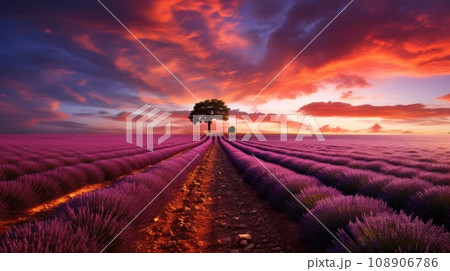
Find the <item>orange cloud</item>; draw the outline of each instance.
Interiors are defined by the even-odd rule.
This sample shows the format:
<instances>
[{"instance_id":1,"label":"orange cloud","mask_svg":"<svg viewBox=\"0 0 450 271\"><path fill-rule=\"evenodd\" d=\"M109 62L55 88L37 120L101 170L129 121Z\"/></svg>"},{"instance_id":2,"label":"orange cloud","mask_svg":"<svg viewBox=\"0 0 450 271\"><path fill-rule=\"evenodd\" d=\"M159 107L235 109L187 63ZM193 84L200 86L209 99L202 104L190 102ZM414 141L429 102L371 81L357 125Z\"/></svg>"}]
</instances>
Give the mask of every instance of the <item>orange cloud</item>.
<instances>
[{"instance_id":1,"label":"orange cloud","mask_svg":"<svg viewBox=\"0 0 450 271\"><path fill-rule=\"evenodd\" d=\"M75 91L72 90L68 87L64 85L61 85L61 86L66 94L74 98L81 103L85 103L87 102L86 98L79 94Z\"/></svg>"},{"instance_id":2,"label":"orange cloud","mask_svg":"<svg viewBox=\"0 0 450 271\"><path fill-rule=\"evenodd\" d=\"M413 119L436 118L445 118L450 117L450 108L431 108L419 103L406 105L380 106L376 106L367 104L355 106L347 103L337 102L314 102L301 107L298 111L316 116L325 117L333 117L337 116L344 117L378 117L388 119Z\"/></svg>"},{"instance_id":3,"label":"orange cloud","mask_svg":"<svg viewBox=\"0 0 450 271\"><path fill-rule=\"evenodd\" d=\"M382 127L377 123L375 124L369 128L369 132L372 133L379 133L381 131Z\"/></svg>"},{"instance_id":4,"label":"orange cloud","mask_svg":"<svg viewBox=\"0 0 450 271\"><path fill-rule=\"evenodd\" d=\"M341 94L340 98L344 100L359 100L363 98L359 96L354 96L354 92L352 91L346 91Z\"/></svg>"},{"instance_id":5,"label":"orange cloud","mask_svg":"<svg viewBox=\"0 0 450 271\"><path fill-rule=\"evenodd\" d=\"M328 124L321 126L320 129L322 133L336 133L338 134L351 132L350 131L350 130L339 127L341 126L332 127Z\"/></svg>"},{"instance_id":6,"label":"orange cloud","mask_svg":"<svg viewBox=\"0 0 450 271\"><path fill-rule=\"evenodd\" d=\"M87 82L87 81L88 80L84 79L80 81L76 84L79 86L85 86Z\"/></svg>"},{"instance_id":7,"label":"orange cloud","mask_svg":"<svg viewBox=\"0 0 450 271\"><path fill-rule=\"evenodd\" d=\"M315 25L310 34L305 34L299 25L307 25L312 18L316 20L339 9L339 1L301 17L306 3L296 3L290 8L284 24L277 28L268 29L268 43L261 45L261 40L252 40L246 31L254 31L241 12L242 1L218 1L168 0L131 4L111 3L114 11L137 36L201 99L212 98L221 98L231 102L249 102L292 58L322 25ZM328 84L334 84L337 90L370 87L366 78L406 75L411 76L427 76L450 73L447 57L450 53L450 39L440 34L437 40L435 33L445 33L446 27L432 17L424 15L430 8L412 10L408 13L403 12L401 4L390 5L388 1L381 1L375 6L367 3L358 9L349 9L336 23L335 30L326 32L268 87L254 103L261 103L274 99L291 99L318 92ZM133 37L118 24L113 21L97 21L92 33L72 36L81 47L97 53L101 53L96 43L104 33L119 35L114 46L105 46L104 50L109 50L115 64L120 70L128 72L135 83L137 92L144 97L148 94L157 92L167 96L174 104L185 104L189 94L135 41ZM259 55L261 59L255 63L249 63L251 54L260 45L268 51ZM380 16L387 19L375 24L371 20ZM358 100L357 96L344 95L343 99ZM354 18L362 23L357 24L345 18ZM354 34L351 38L341 39L350 32ZM392 25L399 25L392 34ZM86 28L87 22L77 22ZM258 7L264 4L254 2ZM425 35L433 38L424 39Z\"/></svg>"},{"instance_id":8,"label":"orange cloud","mask_svg":"<svg viewBox=\"0 0 450 271\"><path fill-rule=\"evenodd\" d=\"M436 98L438 100L447 101L445 102L450 102L450 94L446 94L448 95L444 95Z\"/></svg>"},{"instance_id":9,"label":"orange cloud","mask_svg":"<svg viewBox=\"0 0 450 271\"><path fill-rule=\"evenodd\" d=\"M94 92L91 92L87 94L92 98L94 98L108 105L113 105L115 104L113 100L107 97L106 97Z\"/></svg>"},{"instance_id":10,"label":"orange cloud","mask_svg":"<svg viewBox=\"0 0 450 271\"><path fill-rule=\"evenodd\" d=\"M325 81L327 82L336 85L336 89L345 89L357 87L361 88L365 88L371 86L371 84L366 81L366 79L359 75L355 74L339 74L334 77L327 80Z\"/></svg>"},{"instance_id":11,"label":"orange cloud","mask_svg":"<svg viewBox=\"0 0 450 271\"><path fill-rule=\"evenodd\" d=\"M72 39L79 44L82 48L86 50L91 51L98 54L103 54L102 52L95 44L92 40L90 35L88 34L84 34L82 35L74 35L73 34Z\"/></svg>"}]
</instances>

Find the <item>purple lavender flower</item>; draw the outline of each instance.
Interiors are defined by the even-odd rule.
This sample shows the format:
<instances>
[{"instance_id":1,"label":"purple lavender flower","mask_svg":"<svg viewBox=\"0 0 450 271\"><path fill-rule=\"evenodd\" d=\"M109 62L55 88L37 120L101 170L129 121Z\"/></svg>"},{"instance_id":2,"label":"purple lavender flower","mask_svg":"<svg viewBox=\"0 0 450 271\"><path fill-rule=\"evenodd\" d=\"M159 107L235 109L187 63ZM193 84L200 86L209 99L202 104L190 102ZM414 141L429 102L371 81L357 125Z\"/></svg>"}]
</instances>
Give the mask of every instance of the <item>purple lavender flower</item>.
<instances>
[{"instance_id":1,"label":"purple lavender flower","mask_svg":"<svg viewBox=\"0 0 450 271\"><path fill-rule=\"evenodd\" d=\"M364 216L351 223L345 229L340 229L336 237L352 252L381 252L385 253L404 252L418 253L437 252L449 253L450 249L450 234L441 227L434 226L431 222L425 223L417 219L412 219L404 214L396 214L382 213L374 216ZM327 250L330 252L347 252L335 239Z\"/></svg>"}]
</instances>

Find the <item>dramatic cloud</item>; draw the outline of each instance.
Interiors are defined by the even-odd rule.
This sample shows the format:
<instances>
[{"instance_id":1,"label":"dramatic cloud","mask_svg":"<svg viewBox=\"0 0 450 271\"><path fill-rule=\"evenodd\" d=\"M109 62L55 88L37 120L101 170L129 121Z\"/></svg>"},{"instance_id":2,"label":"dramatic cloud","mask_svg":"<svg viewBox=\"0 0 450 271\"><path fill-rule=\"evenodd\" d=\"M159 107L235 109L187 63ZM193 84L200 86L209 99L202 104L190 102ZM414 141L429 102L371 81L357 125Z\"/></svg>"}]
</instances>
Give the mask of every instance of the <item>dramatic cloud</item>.
<instances>
[{"instance_id":1,"label":"dramatic cloud","mask_svg":"<svg viewBox=\"0 0 450 271\"><path fill-rule=\"evenodd\" d=\"M448 102L450 102L450 94L446 94L448 95L444 95L436 98L436 99Z\"/></svg>"},{"instance_id":2,"label":"dramatic cloud","mask_svg":"<svg viewBox=\"0 0 450 271\"><path fill-rule=\"evenodd\" d=\"M103 118L111 120L124 122L126 121L126 117L132 113L128 112L122 111L124 112L121 112L115 115L111 116L103 116Z\"/></svg>"},{"instance_id":3,"label":"dramatic cloud","mask_svg":"<svg viewBox=\"0 0 450 271\"><path fill-rule=\"evenodd\" d=\"M363 98L359 96L354 96L354 92L352 91L345 91L344 93L343 91L340 97L341 99L346 100L360 100Z\"/></svg>"},{"instance_id":4,"label":"dramatic cloud","mask_svg":"<svg viewBox=\"0 0 450 271\"><path fill-rule=\"evenodd\" d=\"M378 79L382 80L400 77L423 78L450 74L450 3L444 0L428 1L413 0L381 1L357 0L344 12L251 104L252 98L347 4L349 0L285 1L267 0L231 1L211 0L139 0L133 1L105 0L104 4L200 99L217 98L251 107L275 100L295 99L312 95L320 95L324 89L334 90L344 100L360 100L359 89L373 90ZM0 10L2 35L0 55L0 115L0 132L15 132L52 129L59 123L58 129L69 128L67 121L77 122L89 119L89 127L96 127L95 123L124 119L118 112L129 112L145 103L159 105L180 111L192 106L196 101L97 1L26 0L18 2L6 1ZM408 118L416 108L425 118L443 116L446 108L436 109L418 104L414 108L397 106L392 114L385 112L383 118ZM94 113L99 111L112 112L103 114ZM443 96L439 100L449 100Z\"/></svg>"},{"instance_id":5,"label":"dramatic cloud","mask_svg":"<svg viewBox=\"0 0 450 271\"><path fill-rule=\"evenodd\" d=\"M41 121L43 122L39 122L39 124L46 125L54 126L59 127L73 129L87 129L88 127L87 125L82 123L71 121Z\"/></svg>"},{"instance_id":6,"label":"dramatic cloud","mask_svg":"<svg viewBox=\"0 0 450 271\"><path fill-rule=\"evenodd\" d=\"M356 87L363 88L371 86L365 79L358 75L339 74L336 77L326 80L326 82L336 85L336 89L345 89L352 88Z\"/></svg>"},{"instance_id":7,"label":"dramatic cloud","mask_svg":"<svg viewBox=\"0 0 450 271\"><path fill-rule=\"evenodd\" d=\"M350 130L342 128L338 126L334 127L332 127L328 124L321 126L320 129L322 133L347 133L351 132Z\"/></svg>"},{"instance_id":8,"label":"dramatic cloud","mask_svg":"<svg viewBox=\"0 0 450 271\"><path fill-rule=\"evenodd\" d=\"M437 117L440 118L445 118L450 117L450 108L431 108L427 107L423 104L418 103L416 104L387 106L376 106L367 104L355 106L347 103L337 102L314 102L301 107L298 111L305 114L309 114L320 117L378 117L388 119L420 119Z\"/></svg>"},{"instance_id":9,"label":"dramatic cloud","mask_svg":"<svg viewBox=\"0 0 450 271\"><path fill-rule=\"evenodd\" d=\"M382 129L382 127L377 123L375 124L369 128L369 132L372 133L379 133Z\"/></svg>"}]
</instances>

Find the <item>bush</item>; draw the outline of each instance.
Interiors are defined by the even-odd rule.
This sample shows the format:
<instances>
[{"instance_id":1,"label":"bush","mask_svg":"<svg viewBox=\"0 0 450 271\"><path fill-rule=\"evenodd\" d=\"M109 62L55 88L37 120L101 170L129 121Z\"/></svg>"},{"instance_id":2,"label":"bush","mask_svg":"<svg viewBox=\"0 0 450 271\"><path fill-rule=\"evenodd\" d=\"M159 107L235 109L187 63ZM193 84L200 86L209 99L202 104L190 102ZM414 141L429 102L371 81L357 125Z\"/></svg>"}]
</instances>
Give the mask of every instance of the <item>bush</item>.
<instances>
[{"instance_id":1,"label":"bush","mask_svg":"<svg viewBox=\"0 0 450 271\"><path fill-rule=\"evenodd\" d=\"M416 194L432 186L431 184L422 180L416 179L396 179L386 185L380 193L380 197L385 201L392 207L397 210L404 208L404 206L409 199Z\"/></svg>"},{"instance_id":2,"label":"bush","mask_svg":"<svg viewBox=\"0 0 450 271\"><path fill-rule=\"evenodd\" d=\"M314 252L323 252L328 246L333 239L332 235L321 225L317 222L316 218L320 220L331 232L335 233L340 228L347 226L350 222L369 214L371 215L386 212L392 213L392 210L388 208L384 202L377 200L360 196L339 196L341 197L327 198L316 203L316 205L311 211L315 217L308 213L304 215L300 222L301 226L300 236L306 243L307 247L311 249Z\"/></svg>"},{"instance_id":3,"label":"bush","mask_svg":"<svg viewBox=\"0 0 450 271\"><path fill-rule=\"evenodd\" d=\"M377 252L390 253L406 252L415 253L441 252L448 253L450 250L450 234L441 227L434 226L430 222L424 223L416 218L411 221L411 218L402 213L397 215L383 213L375 216L366 216L362 219L358 219L347 226L345 230L339 230L337 237L351 252L358 253L362 252L377 253ZM328 249L329 252L348 252L337 241L333 241L332 245Z\"/></svg>"},{"instance_id":4,"label":"bush","mask_svg":"<svg viewBox=\"0 0 450 271\"><path fill-rule=\"evenodd\" d=\"M50 159L45 159L41 160L41 162L46 170L49 170L57 167L62 166L62 162L60 161L56 158L51 159L49 158Z\"/></svg>"},{"instance_id":5,"label":"bush","mask_svg":"<svg viewBox=\"0 0 450 271\"><path fill-rule=\"evenodd\" d=\"M395 177L383 177L379 178L373 179L368 182L360 187L357 192L359 194L370 197L377 198L379 197L379 195L385 186L393 180L397 178Z\"/></svg>"},{"instance_id":6,"label":"bush","mask_svg":"<svg viewBox=\"0 0 450 271\"><path fill-rule=\"evenodd\" d=\"M346 194L355 194L359 188L373 180L378 179L379 175L375 173L367 171L349 169L344 171L343 170L343 174L339 175L335 184L335 187L341 191Z\"/></svg>"},{"instance_id":7,"label":"bush","mask_svg":"<svg viewBox=\"0 0 450 271\"><path fill-rule=\"evenodd\" d=\"M325 167L318 171L315 175L322 183L326 185L335 186L338 180L338 179L342 179L344 175L343 169L342 167L334 166L330 165L330 166Z\"/></svg>"},{"instance_id":8,"label":"bush","mask_svg":"<svg viewBox=\"0 0 450 271\"><path fill-rule=\"evenodd\" d=\"M104 175L106 180L114 180L120 176L122 175L122 171L121 166L117 161L116 159L112 159L108 160L103 160L95 162L94 165L100 168Z\"/></svg>"},{"instance_id":9,"label":"bush","mask_svg":"<svg viewBox=\"0 0 450 271\"><path fill-rule=\"evenodd\" d=\"M419 178L427 181L436 185L450 185L450 174L437 173L433 172L421 172L418 176Z\"/></svg>"},{"instance_id":10,"label":"bush","mask_svg":"<svg viewBox=\"0 0 450 271\"><path fill-rule=\"evenodd\" d=\"M378 161L368 161L352 160L352 162L350 162L348 166L354 168L358 168L362 169L375 171L377 172L381 171L382 168L388 164L386 162Z\"/></svg>"},{"instance_id":11,"label":"bush","mask_svg":"<svg viewBox=\"0 0 450 271\"><path fill-rule=\"evenodd\" d=\"M8 206L8 217L33 206L39 201L35 194L32 190L30 186L14 180L15 181L8 181L0 182L0 198L4 204ZM6 217L0 217L2 220Z\"/></svg>"},{"instance_id":12,"label":"bush","mask_svg":"<svg viewBox=\"0 0 450 271\"><path fill-rule=\"evenodd\" d=\"M69 223L59 220L53 220L49 221L41 221L20 226L11 231L8 231L0 240L0 252L17 253L47 253L51 252L58 253L67 252L71 253L90 252L98 252L103 248L102 245L85 230L81 228L75 228Z\"/></svg>"},{"instance_id":13,"label":"bush","mask_svg":"<svg viewBox=\"0 0 450 271\"><path fill-rule=\"evenodd\" d=\"M285 178L279 180L284 184L284 188L278 181L277 185L272 186L268 194L268 199L271 205L275 209L280 210L284 210L286 202L293 197L292 194L298 194L302 189L307 188L313 186L317 186L321 183L315 178L298 174L292 173L292 175Z\"/></svg>"},{"instance_id":14,"label":"bush","mask_svg":"<svg viewBox=\"0 0 450 271\"><path fill-rule=\"evenodd\" d=\"M286 203L286 207L285 209L287 214L289 218L296 221L300 219L302 215L308 212L304 207L305 206L310 210L315 207L316 203L317 202L326 198L337 197L343 195L339 191L333 188L325 186L313 186L301 190L299 193L295 194L295 196L298 200L294 198L289 199ZM297 201L299 200L302 204Z\"/></svg>"},{"instance_id":15,"label":"bush","mask_svg":"<svg viewBox=\"0 0 450 271\"><path fill-rule=\"evenodd\" d=\"M71 192L85 185L86 185L86 177L83 171L70 166L63 166L65 167L60 167L50 171L44 173L44 175L60 186L64 194Z\"/></svg>"},{"instance_id":16,"label":"bush","mask_svg":"<svg viewBox=\"0 0 450 271\"><path fill-rule=\"evenodd\" d=\"M269 174L265 168L258 163L254 164L247 168L245 170L243 173L243 177L245 181L249 183L253 186L258 186L259 182L263 179L267 178L268 174Z\"/></svg>"},{"instance_id":17,"label":"bush","mask_svg":"<svg viewBox=\"0 0 450 271\"><path fill-rule=\"evenodd\" d=\"M6 165L0 165L0 180L11 180L16 178L24 174L24 171L18 167L14 165L8 164L4 164Z\"/></svg>"},{"instance_id":18,"label":"bush","mask_svg":"<svg viewBox=\"0 0 450 271\"><path fill-rule=\"evenodd\" d=\"M413 178L418 175L420 171L418 169L414 168L403 167L403 166L386 165L386 166L382 168L381 172L384 173L389 174L402 178Z\"/></svg>"},{"instance_id":19,"label":"bush","mask_svg":"<svg viewBox=\"0 0 450 271\"><path fill-rule=\"evenodd\" d=\"M74 228L80 228L84 229L97 239L102 246L105 246L114 239L127 224L129 221L114 216L110 209L106 208L98 208L87 205L82 205L75 207L67 207L60 213L59 217L65 221L69 222ZM124 238L128 237L124 235L120 235L114 243L112 243L110 249L114 250L120 248L124 242Z\"/></svg>"},{"instance_id":20,"label":"bush","mask_svg":"<svg viewBox=\"0 0 450 271\"><path fill-rule=\"evenodd\" d=\"M440 225L444 224L446 217L447 219L446 211L448 211L450 207L450 186L437 186L429 188L422 192L420 192L411 198L406 205L406 209L412 212L427 222L431 218L435 224ZM449 230L450 225L446 224L445 227Z\"/></svg>"},{"instance_id":21,"label":"bush","mask_svg":"<svg viewBox=\"0 0 450 271\"><path fill-rule=\"evenodd\" d=\"M101 169L91 164L82 164L77 167L82 171L83 171L86 176L86 182L89 183L97 183L105 179L104 175Z\"/></svg>"},{"instance_id":22,"label":"bush","mask_svg":"<svg viewBox=\"0 0 450 271\"><path fill-rule=\"evenodd\" d=\"M270 191L273 187L281 185L279 183L272 175L268 174L264 177L266 178L261 178L257 184L256 191L257 189L257 195L262 198L266 199Z\"/></svg>"},{"instance_id":23,"label":"bush","mask_svg":"<svg viewBox=\"0 0 450 271\"><path fill-rule=\"evenodd\" d=\"M38 199L40 203L41 202L47 201L58 197L63 194L62 189L59 184L45 175L39 174L28 174L22 176L17 179L17 181L31 188Z\"/></svg>"},{"instance_id":24,"label":"bush","mask_svg":"<svg viewBox=\"0 0 450 271\"><path fill-rule=\"evenodd\" d=\"M309 175L313 175L317 177L316 174L323 169L327 167L326 164L324 164L315 162L311 164L311 165L307 170L307 174Z\"/></svg>"},{"instance_id":25,"label":"bush","mask_svg":"<svg viewBox=\"0 0 450 271\"><path fill-rule=\"evenodd\" d=\"M0 199L0 220L4 219L8 217L10 212L9 211L8 205Z\"/></svg>"},{"instance_id":26,"label":"bush","mask_svg":"<svg viewBox=\"0 0 450 271\"><path fill-rule=\"evenodd\" d=\"M427 170L431 172L436 172L446 174L450 173L450 165L442 163L443 164L429 163L427 166Z\"/></svg>"},{"instance_id":27,"label":"bush","mask_svg":"<svg viewBox=\"0 0 450 271\"><path fill-rule=\"evenodd\" d=\"M279 164L291 169L299 173L304 174L308 173L309 170L316 164L318 164L316 162L312 161L301 160L297 158L288 156L283 157L285 158L280 159Z\"/></svg>"}]
</instances>

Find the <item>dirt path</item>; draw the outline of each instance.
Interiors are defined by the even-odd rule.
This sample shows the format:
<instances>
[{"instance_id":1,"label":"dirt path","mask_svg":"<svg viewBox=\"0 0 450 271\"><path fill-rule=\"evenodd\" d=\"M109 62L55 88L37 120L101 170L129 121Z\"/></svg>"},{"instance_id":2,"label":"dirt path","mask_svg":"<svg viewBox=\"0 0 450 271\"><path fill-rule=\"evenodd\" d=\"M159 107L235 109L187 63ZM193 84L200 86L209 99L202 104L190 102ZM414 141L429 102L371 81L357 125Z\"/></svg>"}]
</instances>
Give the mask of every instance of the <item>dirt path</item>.
<instances>
[{"instance_id":1,"label":"dirt path","mask_svg":"<svg viewBox=\"0 0 450 271\"><path fill-rule=\"evenodd\" d=\"M294 222L287 220L283 214L272 209L267 202L258 198L255 191L244 181L216 141L205 156L201 164L191 173L182 189L174 195L173 199L159 217L155 218L149 225L140 232L139 242L135 244L135 252L301 252L301 248L297 238L298 224Z\"/></svg>"}]
</instances>

